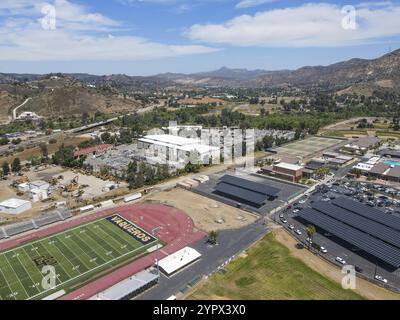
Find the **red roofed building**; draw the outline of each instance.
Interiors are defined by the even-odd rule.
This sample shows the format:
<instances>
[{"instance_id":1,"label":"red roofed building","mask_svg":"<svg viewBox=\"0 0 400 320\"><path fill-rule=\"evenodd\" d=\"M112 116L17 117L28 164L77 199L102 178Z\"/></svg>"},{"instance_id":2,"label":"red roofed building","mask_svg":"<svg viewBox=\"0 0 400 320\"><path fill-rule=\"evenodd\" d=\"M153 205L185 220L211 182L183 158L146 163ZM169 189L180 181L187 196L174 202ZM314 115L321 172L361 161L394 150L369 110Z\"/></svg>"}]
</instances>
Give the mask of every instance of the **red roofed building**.
<instances>
[{"instance_id":1,"label":"red roofed building","mask_svg":"<svg viewBox=\"0 0 400 320\"><path fill-rule=\"evenodd\" d=\"M93 155L99 152L104 152L114 147L110 144L101 144L95 146L79 150L79 151L74 152L74 157L86 156L87 155L93 154Z\"/></svg>"}]
</instances>

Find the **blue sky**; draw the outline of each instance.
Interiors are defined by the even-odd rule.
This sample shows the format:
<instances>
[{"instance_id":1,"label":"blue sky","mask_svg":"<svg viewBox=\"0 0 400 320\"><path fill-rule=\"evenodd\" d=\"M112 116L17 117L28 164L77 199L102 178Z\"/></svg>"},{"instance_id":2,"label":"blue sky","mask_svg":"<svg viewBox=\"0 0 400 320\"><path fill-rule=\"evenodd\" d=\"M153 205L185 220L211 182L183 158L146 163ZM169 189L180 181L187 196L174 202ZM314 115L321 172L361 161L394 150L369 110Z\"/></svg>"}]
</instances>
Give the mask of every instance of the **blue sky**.
<instances>
[{"instance_id":1,"label":"blue sky","mask_svg":"<svg viewBox=\"0 0 400 320\"><path fill-rule=\"evenodd\" d=\"M0 0L0 72L36 73L59 72L84 72L96 74L124 73L131 75L147 75L165 72L182 72L186 73L212 70L224 66L239 68L274 70L296 68L306 65L324 65L356 57L365 58L374 58L400 47L400 3L396 1L363 2L359 1L349 1L251 0L50 0L43 2L36 0ZM349 8L342 7L352 5L355 11Z\"/></svg>"}]
</instances>

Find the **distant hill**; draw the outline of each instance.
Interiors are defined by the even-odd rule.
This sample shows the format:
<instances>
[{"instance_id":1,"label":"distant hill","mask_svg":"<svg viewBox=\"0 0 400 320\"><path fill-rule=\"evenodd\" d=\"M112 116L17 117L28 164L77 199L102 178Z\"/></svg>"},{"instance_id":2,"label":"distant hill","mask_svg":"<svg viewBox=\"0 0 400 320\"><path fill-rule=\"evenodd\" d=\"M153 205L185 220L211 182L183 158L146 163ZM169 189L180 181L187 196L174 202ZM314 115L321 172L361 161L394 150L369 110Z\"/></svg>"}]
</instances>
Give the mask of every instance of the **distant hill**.
<instances>
[{"instance_id":1,"label":"distant hill","mask_svg":"<svg viewBox=\"0 0 400 320\"><path fill-rule=\"evenodd\" d=\"M63 75L59 76L36 76L32 78L39 79L28 82L23 82L15 84L0 84L0 120L5 121L11 114L11 110L23 102L27 96L32 98L20 111L32 111L43 116L63 116L80 115L86 112L90 114L94 114L98 111L104 113L131 112L140 108L141 103L111 87L97 87L89 85L72 77Z\"/></svg>"},{"instance_id":2,"label":"distant hill","mask_svg":"<svg viewBox=\"0 0 400 320\"><path fill-rule=\"evenodd\" d=\"M390 89L400 92L400 50L396 50L377 59L370 60L362 59L355 59L326 66L304 67L294 71L278 73L273 72L267 75L262 75L258 77L256 81L258 86L278 86L286 84L303 87L322 86L329 88L350 87L347 91L357 90L363 88L370 87Z\"/></svg>"},{"instance_id":3,"label":"distant hill","mask_svg":"<svg viewBox=\"0 0 400 320\"><path fill-rule=\"evenodd\" d=\"M217 87L280 87L293 86L303 88L322 88L331 89L341 92L372 92L376 90L388 90L400 93L400 50L396 50L379 58L370 60L364 59L354 59L325 66L308 66L293 70L268 71L262 70L232 69L225 67L213 71L190 74L174 73L167 73L150 76L131 76L120 74L99 76L87 74L67 74L63 76L80 81L85 84L91 84L96 86L113 88L120 92L152 92L152 90L169 87L175 88L200 87L210 86ZM0 84L21 83L28 81L42 81L50 77L47 75L15 74L0 74Z\"/></svg>"}]
</instances>

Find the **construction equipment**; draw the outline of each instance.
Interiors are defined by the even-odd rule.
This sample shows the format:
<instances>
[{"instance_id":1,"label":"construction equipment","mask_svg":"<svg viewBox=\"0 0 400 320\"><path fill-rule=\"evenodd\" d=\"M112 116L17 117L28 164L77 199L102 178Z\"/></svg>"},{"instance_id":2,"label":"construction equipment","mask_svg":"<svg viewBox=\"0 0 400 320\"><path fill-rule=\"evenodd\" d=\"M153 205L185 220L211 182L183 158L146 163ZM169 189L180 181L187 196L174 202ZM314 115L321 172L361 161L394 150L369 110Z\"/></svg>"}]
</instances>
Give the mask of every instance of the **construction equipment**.
<instances>
[{"instance_id":1,"label":"construction equipment","mask_svg":"<svg viewBox=\"0 0 400 320\"><path fill-rule=\"evenodd\" d=\"M73 178L68 186L66 187L66 191L69 192L73 192L77 190L79 190L79 176L77 176Z\"/></svg>"}]
</instances>

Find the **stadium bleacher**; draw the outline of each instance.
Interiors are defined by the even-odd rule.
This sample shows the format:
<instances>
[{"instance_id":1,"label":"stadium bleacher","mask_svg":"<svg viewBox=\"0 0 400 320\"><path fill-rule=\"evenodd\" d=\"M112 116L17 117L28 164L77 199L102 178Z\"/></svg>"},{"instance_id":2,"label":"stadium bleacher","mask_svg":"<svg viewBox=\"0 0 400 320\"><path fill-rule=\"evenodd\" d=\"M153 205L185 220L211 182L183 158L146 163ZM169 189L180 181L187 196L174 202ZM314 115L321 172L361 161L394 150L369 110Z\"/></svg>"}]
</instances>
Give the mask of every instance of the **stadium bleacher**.
<instances>
[{"instance_id":1,"label":"stadium bleacher","mask_svg":"<svg viewBox=\"0 0 400 320\"><path fill-rule=\"evenodd\" d=\"M35 229L35 227L31 219L30 221L26 221L11 225L4 228L8 236L10 237L14 235L18 234Z\"/></svg>"},{"instance_id":2,"label":"stadium bleacher","mask_svg":"<svg viewBox=\"0 0 400 320\"><path fill-rule=\"evenodd\" d=\"M35 222L38 227L42 227L62 220L60 215L58 211L56 211L56 212L45 215L35 219Z\"/></svg>"},{"instance_id":3,"label":"stadium bleacher","mask_svg":"<svg viewBox=\"0 0 400 320\"><path fill-rule=\"evenodd\" d=\"M0 239L13 236L18 234L42 227L48 225L61 221L68 219L72 217L72 213L69 211L64 211L62 212L56 211L31 220L25 221L11 225L0 228Z\"/></svg>"},{"instance_id":4,"label":"stadium bleacher","mask_svg":"<svg viewBox=\"0 0 400 320\"><path fill-rule=\"evenodd\" d=\"M73 215L72 214L70 211L63 211L62 213L61 211L61 216L62 216L64 220L71 218L72 218Z\"/></svg>"}]
</instances>

